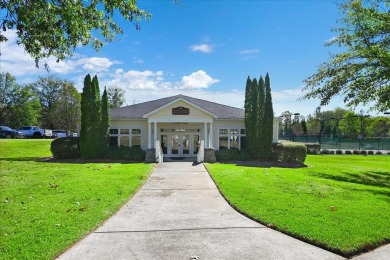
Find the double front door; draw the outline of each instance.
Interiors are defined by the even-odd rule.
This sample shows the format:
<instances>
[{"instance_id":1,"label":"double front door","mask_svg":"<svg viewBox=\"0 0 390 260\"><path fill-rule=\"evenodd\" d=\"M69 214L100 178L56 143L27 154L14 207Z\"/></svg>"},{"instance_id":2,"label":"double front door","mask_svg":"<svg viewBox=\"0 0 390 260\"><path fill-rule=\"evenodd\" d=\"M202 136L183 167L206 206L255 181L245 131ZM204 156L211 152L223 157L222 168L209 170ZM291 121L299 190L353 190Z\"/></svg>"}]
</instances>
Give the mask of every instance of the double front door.
<instances>
[{"instance_id":1,"label":"double front door","mask_svg":"<svg viewBox=\"0 0 390 260\"><path fill-rule=\"evenodd\" d=\"M170 134L166 134L162 135L160 140L164 156L173 157L187 157L196 156L198 151L200 138L199 134L179 133L174 133Z\"/></svg>"}]
</instances>

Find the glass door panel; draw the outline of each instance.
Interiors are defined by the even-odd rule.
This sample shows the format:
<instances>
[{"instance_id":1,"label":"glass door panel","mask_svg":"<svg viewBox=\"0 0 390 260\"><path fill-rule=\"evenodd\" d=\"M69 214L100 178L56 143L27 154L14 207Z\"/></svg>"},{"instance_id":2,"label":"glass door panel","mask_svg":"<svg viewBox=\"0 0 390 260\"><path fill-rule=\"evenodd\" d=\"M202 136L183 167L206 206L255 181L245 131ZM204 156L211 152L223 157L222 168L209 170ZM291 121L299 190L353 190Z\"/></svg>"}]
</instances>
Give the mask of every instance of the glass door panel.
<instances>
[{"instance_id":1,"label":"glass door panel","mask_svg":"<svg viewBox=\"0 0 390 260\"><path fill-rule=\"evenodd\" d=\"M179 155L180 145L180 140L179 138L180 136L176 134L172 134L171 137L171 154L174 155Z\"/></svg>"},{"instance_id":2,"label":"glass door panel","mask_svg":"<svg viewBox=\"0 0 390 260\"><path fill-rule=\"evenodd\" d=\"M183 136L182 134L182 144L181 149L182 147L181 153L184 155L189 155L190 151L190 135L188 135L184 134Z\"/></svg>"}]
</instances>

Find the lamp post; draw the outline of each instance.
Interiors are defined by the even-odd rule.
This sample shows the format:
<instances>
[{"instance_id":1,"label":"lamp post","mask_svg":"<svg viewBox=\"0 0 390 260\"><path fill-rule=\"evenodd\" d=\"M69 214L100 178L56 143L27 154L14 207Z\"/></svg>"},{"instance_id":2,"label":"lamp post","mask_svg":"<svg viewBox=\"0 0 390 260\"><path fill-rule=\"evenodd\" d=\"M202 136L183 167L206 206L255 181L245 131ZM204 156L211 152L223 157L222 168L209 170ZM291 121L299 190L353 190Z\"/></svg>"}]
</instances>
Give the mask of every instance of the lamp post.
<instances>
[{"instance_id":1,"label":"lamp post","mask_svg":"<svg viewBox=\"0 0 390 260\"><path fill-rule=\"evenodd\" d=\"M359 152L361 149L361 141L363 138L363 119L371 116L369 115L364 115L364 114L363 110L361 110L359 115L355 115L354 117L359 117L360 119L360 133L358 137L359 141Z\"/></svg>"}]
</instances>

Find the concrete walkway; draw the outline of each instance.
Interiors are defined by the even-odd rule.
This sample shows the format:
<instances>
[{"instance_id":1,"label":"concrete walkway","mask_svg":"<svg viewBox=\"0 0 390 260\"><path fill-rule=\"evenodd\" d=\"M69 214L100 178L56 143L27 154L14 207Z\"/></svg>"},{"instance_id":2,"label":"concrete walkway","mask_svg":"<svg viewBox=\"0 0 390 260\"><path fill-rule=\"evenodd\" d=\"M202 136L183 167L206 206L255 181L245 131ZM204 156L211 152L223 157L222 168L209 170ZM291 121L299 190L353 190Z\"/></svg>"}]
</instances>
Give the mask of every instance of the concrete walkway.
<instances>
[{"instance_id":1,"label":"concrete walkway","mask_svg":"<svg viewBox=\"0 0 390 260\"><path fill-rule=\"evenodd\" d=\"M342 257L282 234L257 223L241 215L231 208L221 195L202 164L197 165L187 162L161 163L156 169L149 180L139 192L122 209L99 228L62 255L59 259L209 259L342 259Z\"/></svg>"}]
</instances>

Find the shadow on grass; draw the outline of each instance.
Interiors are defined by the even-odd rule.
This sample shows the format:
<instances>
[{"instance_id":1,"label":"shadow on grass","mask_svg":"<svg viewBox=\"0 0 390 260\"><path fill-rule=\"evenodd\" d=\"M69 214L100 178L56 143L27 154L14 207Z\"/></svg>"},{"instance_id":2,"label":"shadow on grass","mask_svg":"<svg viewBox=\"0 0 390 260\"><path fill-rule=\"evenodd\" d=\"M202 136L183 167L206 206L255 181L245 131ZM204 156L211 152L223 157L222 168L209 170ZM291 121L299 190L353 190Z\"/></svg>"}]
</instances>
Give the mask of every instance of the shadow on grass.
<instances>
[{"instance_id":1,"label":"shadow on grass","mask_svg":"<svg viewBox=\"0 0 390 260\"><path fill-rule=\"evenodd\" d=\"M19 157L15 158L1 158L0 160L9 161L30 161L41 162L65 164L77 164L98 163L116 163L127 164L142 163L146 163L143 161L135 161L115 159L95 159L85 160L80 158L68 159L58 159L51 157Z\"/></svg>"},{"instance_id":2,"label":"shadow on grass","mask_svg":"<svg viewBox=\"0 0 390 260\"><path fill-rule=\"evenodd\" d=\"M342 172L343 176L338 175L334 175L323 173L314 173L312 174L321 178L329 179L338 181L351 183L360 184L368 186L372 186L384 188L390 188L390 172L382 171L384 172L363 172L355 174L353 174L346 172Z\"/></svg>"},{"instance_id":3,"label":"shadow on grass","mask_svg":"<svg viewBox=\"0 0 390 260\"><path fill-rule=\"evenodd\" d=\"M222 161L221 164L234 164L237 166L249 167L264 168L273 168L271 167L278 168L303 168L308 166L302 163L291 163L277 162L257 161Z\"/></svg>"}]
</instances>

